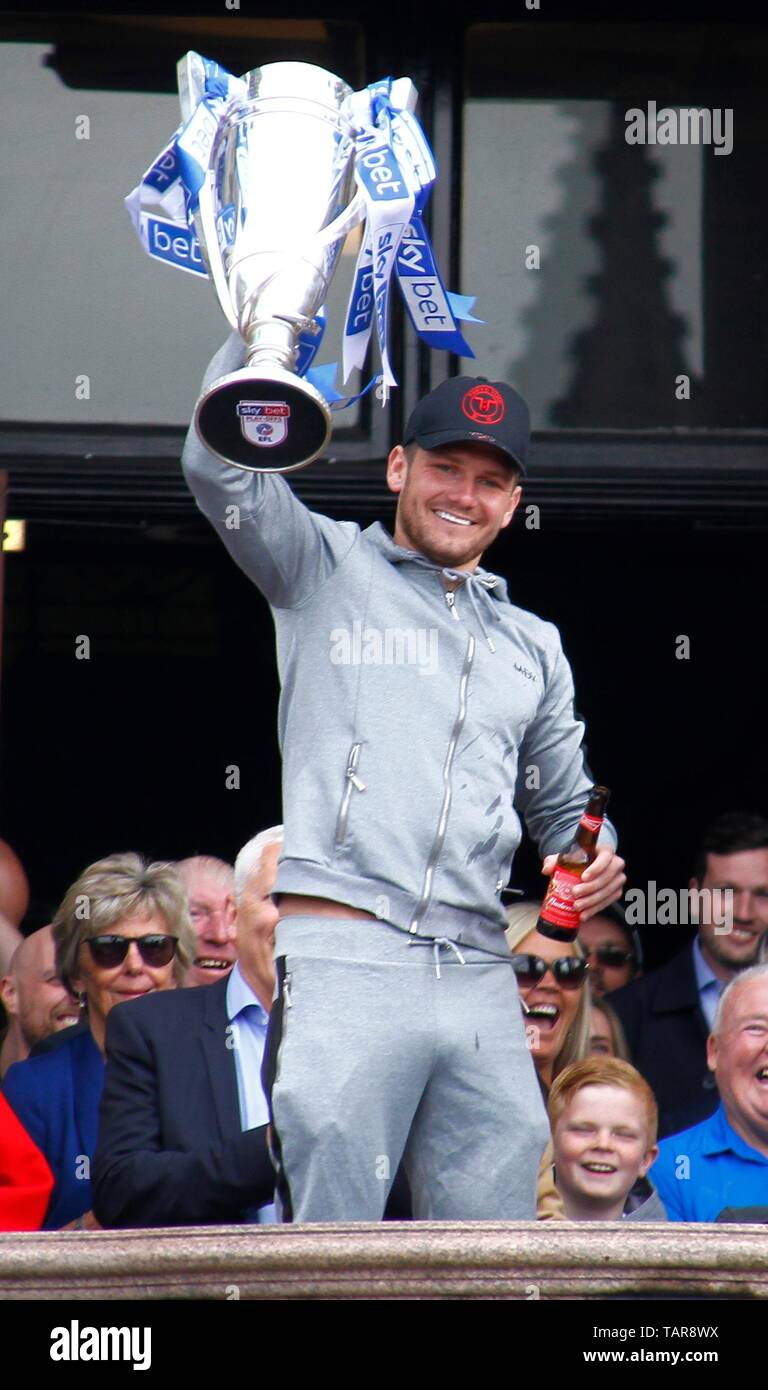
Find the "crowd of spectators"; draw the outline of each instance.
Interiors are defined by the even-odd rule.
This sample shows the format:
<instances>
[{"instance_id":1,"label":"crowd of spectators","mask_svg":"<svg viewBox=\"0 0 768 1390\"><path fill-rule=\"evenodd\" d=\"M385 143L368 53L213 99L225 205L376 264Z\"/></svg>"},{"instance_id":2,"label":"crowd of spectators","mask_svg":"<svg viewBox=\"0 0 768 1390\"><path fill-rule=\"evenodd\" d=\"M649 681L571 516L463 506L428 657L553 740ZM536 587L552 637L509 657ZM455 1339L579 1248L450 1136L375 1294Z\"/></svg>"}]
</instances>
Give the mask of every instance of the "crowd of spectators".
<instances>
[{"instance_id":1,"label":"crowd of spectators","mask_svg":"<svg viewBox=\"0 0 768 1390\"><path fill-rule=\"evenodd\" d=\"M114 854L87 867L66 892L51 924L22 935L30 888L12 848L0 841L0 991L6 1022L0 1042L0 1230L157 1226L277 1220L268 1113L260 1072L275 983L273 951L278 909L272 894L282 842L282 826L254 835L232 864L202 854L171 863L150 863L133 853ZM551 1136L539 1170L538 1217L570 1221L768 1219L768 820L733 813L718 818L702 841L688 891L702 890L695 936L683 951L660 967L644 974L641 938L618 904L584 922L576 941L561 943L537 932L539 904L526 901L508 909L507 939L532 1060L550 1118ZM409 1216L408 1185L401 1168L394 1174L387 1218ZM732 909L725 921L711 909L713 891L729 893Z\"/></svg>"}]
</instances>

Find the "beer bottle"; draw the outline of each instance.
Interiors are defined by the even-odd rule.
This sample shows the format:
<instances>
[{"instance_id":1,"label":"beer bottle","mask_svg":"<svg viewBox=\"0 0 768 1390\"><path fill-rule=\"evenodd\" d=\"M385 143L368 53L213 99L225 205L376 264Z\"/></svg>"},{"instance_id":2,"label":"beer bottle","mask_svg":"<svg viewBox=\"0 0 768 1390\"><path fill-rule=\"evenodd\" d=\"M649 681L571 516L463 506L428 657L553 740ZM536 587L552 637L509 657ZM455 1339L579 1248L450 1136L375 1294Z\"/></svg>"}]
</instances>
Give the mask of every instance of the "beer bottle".
<instances>
[{"instance_id":1,"label":"beer bottle","mask_svg":"<svg viewBox=\"0 0 768 1390\"><path fill-rule=\"evenodd\" d=\"M588 803L579 823L575 838L569 846L560 853L549 883L536 928L542 935L560 941L574 941L580 925L580 915L573 898L573 888L597 855L597 839L603 822L606 806L610 793L607 787L595 785L591 791Z\"/></svg>"}]
</instances>

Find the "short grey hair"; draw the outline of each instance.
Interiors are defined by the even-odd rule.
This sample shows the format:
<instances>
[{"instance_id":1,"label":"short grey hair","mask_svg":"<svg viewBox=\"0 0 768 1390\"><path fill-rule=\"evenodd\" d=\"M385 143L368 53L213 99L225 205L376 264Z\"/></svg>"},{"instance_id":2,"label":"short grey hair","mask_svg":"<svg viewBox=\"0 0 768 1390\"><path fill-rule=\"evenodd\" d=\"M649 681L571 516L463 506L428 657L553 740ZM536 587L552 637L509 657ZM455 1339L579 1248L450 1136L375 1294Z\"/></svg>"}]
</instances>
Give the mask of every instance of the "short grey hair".
<instances>
[{"instance_id":1,"label":"short grey hair","mask_svg":"<svg viewBox=\"0 0 768 1390\"><path fill-rule=\"evenodd\" d=\"M264 851L269 845L281 843L284 837L284 828L282 824L265 829L249 840L240 850L235 860L234 871L234 889L236 901L239 902L252 875L258 871Z\"/></svg>"},{"instance_id":2,"label":"short grey hair","mask_svg":"<svg viewBox=\"0 0 768 1390\"><path fill-rule=\"evenodd\" d=\"M110 931L128 917L158 915L164 919L168 933L179 940L173 964L176 983L180 986L196 951L196 938L189 914L186 890L174 866L167 862L148 862L138 854L131 852L111 855L88 866L68 890L53 919L52 928L55 947L57 973L67 988L74 993L72 981L76 974L80 944L89 938Z\"/></svg>"},{"instance_id":3,"label":"short grey hair","mask_svg":"<svg viewBox=\"0 0 768 1390\"><path fill-rule=\"evenodd\" d=\"M750 967L740 972L729 982L720 995L712 1027L712 1034L720 1033L726 1003L734 990L747 981L758 978L764 979L768 985L768 961Z\"/></svg>"},{"instance_id":4,"label":"short grey hair","mask_svg":"<svg viewBox=\"0 0 768 1390\"><path fill-rule=\"evenodd\" d=\"M174 866L186 884L189 877L197 872L211 875L231 889L233 878L233 866L228 862L214 856L200 854L176 861Z\"/></svg>"}]
</instances>

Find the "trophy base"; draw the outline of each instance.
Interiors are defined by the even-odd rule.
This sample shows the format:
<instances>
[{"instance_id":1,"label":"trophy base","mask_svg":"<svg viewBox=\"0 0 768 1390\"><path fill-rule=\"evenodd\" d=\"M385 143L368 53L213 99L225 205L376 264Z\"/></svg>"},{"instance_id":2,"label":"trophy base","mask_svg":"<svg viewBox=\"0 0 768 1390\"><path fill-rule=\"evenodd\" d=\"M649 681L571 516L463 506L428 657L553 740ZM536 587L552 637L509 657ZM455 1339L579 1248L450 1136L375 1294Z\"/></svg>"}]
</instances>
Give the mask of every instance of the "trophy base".
<instances>
[{"instance_id":1,"label":"trophy base","mask_svg":"<svg viewBox=\"0 0 768 1390\"><path fill-rule=\"evenodd\" d=\"M240 369L213 382L197 403L194 420L196 430L205 447L227 463L252 472L286 472L306 466L321 453L331 437L331 411L318 389L292 373L276 365L267 367L261 373L256 367Z\"/></svg>"}]
</instances>

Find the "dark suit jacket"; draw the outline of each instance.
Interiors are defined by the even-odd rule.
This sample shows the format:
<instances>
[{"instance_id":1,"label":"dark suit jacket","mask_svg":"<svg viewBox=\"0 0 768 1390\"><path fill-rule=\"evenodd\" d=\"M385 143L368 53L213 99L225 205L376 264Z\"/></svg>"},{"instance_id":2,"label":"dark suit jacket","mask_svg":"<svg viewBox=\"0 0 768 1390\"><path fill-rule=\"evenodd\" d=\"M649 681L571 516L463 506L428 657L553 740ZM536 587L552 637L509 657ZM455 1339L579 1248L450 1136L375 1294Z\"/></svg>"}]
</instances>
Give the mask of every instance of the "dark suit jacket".
<instances>
[{"instance_id":1,"label":"dark suit jacket","mask_svg":"<svg viewBox=\"0 0 768 1390\"><path fill-rule=\"evenodd\" d=\"M104 1076L103 1060L89 1029L75 1031L53 1051L15 1064L6 1073L3 1089L5 1096L31 1137L44 1154L54 1175L55 1184L42 1229L57 1229L88 1211L92 1205L92 1187L88 1172L96 1146L99 1105Z\"/></svg>"},{"instance_id":2,"label":"dark suit jacket","mask_svg":"<svg viewBox=\"0 0 768 1390\"><path fill-rule=\"evenodd\" d=\"M234 1053L227 1045L226 980L207 986L158 992L112 1007L107 1020L107 1066L93 1179L95 1213L104 1226L151 1226L240 1222L246 1219L246 1210L273 1201L275 1178L266 1143L266 1126L241 1131Z\"/></svg>"},{"instance_id":3,"label":"dark suit jacket","mask_svg":"<svg viewBox=\"0 0 768 1390\"><path fill-rule=\"evenodd\" d=\"M700 1008L691 944L664 966L608 995L608 1001L616 1010L623 1026L634 1064L652 1087L659 1105L659 1138L670 1135L700 1122L717 1110L719 1099L713 1075L707 1068L706 1053L707 1025Z\"/></svg>"}]
</instances>

